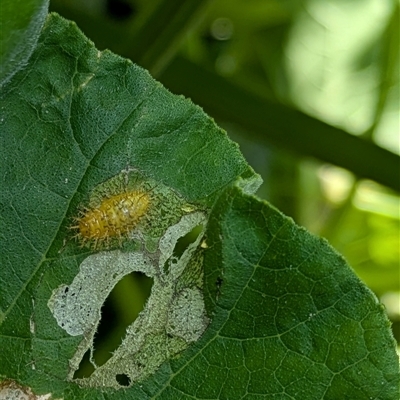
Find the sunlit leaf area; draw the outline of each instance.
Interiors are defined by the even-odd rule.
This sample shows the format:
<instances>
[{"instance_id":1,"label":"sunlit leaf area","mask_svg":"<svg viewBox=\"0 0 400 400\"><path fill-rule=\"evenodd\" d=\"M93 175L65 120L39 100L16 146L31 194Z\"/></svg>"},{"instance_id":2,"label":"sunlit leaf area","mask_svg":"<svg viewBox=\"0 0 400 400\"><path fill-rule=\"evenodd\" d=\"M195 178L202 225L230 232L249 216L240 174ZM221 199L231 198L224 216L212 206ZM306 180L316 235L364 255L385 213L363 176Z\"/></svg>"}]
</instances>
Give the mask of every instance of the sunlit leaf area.
<instances>
[{"instance_id":1,"label":"sunlit leaf area","mask_svg":"<svg viewBox=\"0 0 400 400\"><path fill-rule=\"evenodd\" d=\"M263 176L264 182L258 193L309 230L328 239L333 246L344 255L362 280L371 288L386 307L396 339L400 342L400 317L399 160L392 153L399 155L399 3L394 0L311 0L195 1L94 0L84 2L76 0L52 0L49 8L74 21L101 50L107 48L145 67L172 92L185 95L201 106L238 142L250 165ZM118 308L118 291L116 289L114 307ZM349 135L361 140L347 142Z\"/></svg>"}]
</instances>

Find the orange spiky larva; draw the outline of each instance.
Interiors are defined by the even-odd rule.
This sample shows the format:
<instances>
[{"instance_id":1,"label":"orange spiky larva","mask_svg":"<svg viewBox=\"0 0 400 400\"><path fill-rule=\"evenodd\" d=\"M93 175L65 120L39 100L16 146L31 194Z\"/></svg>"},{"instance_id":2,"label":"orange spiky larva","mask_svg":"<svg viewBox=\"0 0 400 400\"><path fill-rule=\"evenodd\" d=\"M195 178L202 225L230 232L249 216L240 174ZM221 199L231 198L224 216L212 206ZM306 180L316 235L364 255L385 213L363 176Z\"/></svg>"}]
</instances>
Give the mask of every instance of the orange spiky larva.
<instances>
[{"instance_id":1,"label":"orange spiky larva","mask_svg":"<svg viewBox=\"0 0 400 400\"><path fill-rule=\"evenodd\" d=\"M148 210L150 203L150 198L149 194L143 191L133 190L107 197L103 199L97 207L85 209L80 217L76 218L77 225L73 227L78 230L77 236L83 246L87 243L91 243L96 247L104 242L109 243L110 239L115 238L119 239L134 229L140 220Z\"/></svg>"}]
</instances>

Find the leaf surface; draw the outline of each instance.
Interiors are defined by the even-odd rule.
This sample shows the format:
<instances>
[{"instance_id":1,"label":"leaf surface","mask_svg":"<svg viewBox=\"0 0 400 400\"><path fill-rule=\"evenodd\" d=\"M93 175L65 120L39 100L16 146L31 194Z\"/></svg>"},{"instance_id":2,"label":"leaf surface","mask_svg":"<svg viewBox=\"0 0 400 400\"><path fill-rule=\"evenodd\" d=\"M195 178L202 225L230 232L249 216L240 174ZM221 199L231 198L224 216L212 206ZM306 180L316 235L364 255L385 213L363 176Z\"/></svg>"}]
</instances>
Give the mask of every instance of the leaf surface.
<instances>
[{"instance_id":1,"label":"leaf surface","mask_svg":"<svg viewBox=\"0 0 400 400\"><path fill-rule=\"evenodd\" d=\"M139 67L109 52L98 52L74 25L55 15L49 15L29 64L9 81L2 93L1 137L4 154L1 160L1 222L3 229L0 246L3 265L0 278L0 343L1 353L0 376L14 379L38 393L52 393L55 398L164 399L196 398L219 399L293 398L310 399L395 399L398 385L398 361L384 311L370 291L358 280L342 258L324 241L311 235L269 205L244 193L254 191L260 181L244 160L238 149L201 109L182 97L171 94ZM71 283L83 270L83 260L91 268L89 285L97 285L93 253L102 256L95 248L81 249L73 238L69 228L81 205L93 190L124 171L138 171L158 184L150 189L155 193L166 188L209 215L205 239L200 246L204 251L204 295L207 314L211 321L203 336L186 350L162 363L155 373L123 390L107 387L77 385L70 377L75 354L90 338L88 334L71 335L54 319L51 303L56 289ZM163 236L153 257L168 258L160 243L182 236L176 228ZM174 309L176 326L169 326L171 333L177 332L181 313ZM183 289L182 293L198 298L199 291ZM197 319L201 319L201 311L192 307ZM186 337L193 337L193 331L182 331ZM184 299L177 296L172 299L180 304ZM186 205L181 209L190 213L190 207ZM191 280L190 273L181 279Z\"/></svg>"}]
</instances>

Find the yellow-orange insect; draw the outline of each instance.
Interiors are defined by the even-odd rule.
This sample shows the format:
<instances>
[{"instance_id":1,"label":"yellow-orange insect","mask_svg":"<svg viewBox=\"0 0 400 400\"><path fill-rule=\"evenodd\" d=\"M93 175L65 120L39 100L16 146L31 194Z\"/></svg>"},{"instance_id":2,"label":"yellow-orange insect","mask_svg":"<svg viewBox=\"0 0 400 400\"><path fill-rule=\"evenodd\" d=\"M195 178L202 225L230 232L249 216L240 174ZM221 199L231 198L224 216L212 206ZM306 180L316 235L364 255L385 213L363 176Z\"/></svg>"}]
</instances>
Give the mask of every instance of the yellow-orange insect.
<instances>
[{"instance_id":1,"label":"yellow-orange insect","mask_svg":"<svg viewBox=\"0 0 400 400\"><path fill-rule=\"evenodd\" d=\"M83 245L90 242L96 248L98 244L108 242L113 238L120 238L133 230L137 225L148 209L150 204L150 198L149 193L141 190L132 190L104 198L97 207L84 209L80 216L76 218L77 225L73 227L78 230L77 236Z\"/></svg>"}]
</instances>

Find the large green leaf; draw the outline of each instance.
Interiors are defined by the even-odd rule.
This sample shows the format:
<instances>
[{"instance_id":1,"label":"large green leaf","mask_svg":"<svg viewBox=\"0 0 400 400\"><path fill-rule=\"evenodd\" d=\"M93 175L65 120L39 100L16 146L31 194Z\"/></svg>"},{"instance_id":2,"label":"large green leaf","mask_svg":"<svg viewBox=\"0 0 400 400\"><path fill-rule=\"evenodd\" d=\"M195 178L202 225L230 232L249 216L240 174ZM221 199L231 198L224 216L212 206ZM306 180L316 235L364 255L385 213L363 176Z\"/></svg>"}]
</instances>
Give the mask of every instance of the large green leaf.
<instances>
[{"instance_id":1,"label":"large green leaf","mask_svg":"<svg viewBox=\"0 0 400 400\"><path fill-rule=\"evenodd\" d=\"M211 327L213 337L201 355L197 355L198 361L225 372L226 385L221 388L220 398L255 398L263 393L267 399L397 399L399 387L398 358L394 350L394 341L387 329L390 324L382 307L372 293L360 282L343 259L325 240L312 235L271 206L243 193L237 188L231 188L219 199L209 226L210 235L209 244L213 250L206 259L205 269L209 302L214 306L215 322ZM198 374L198 379L204 379L203 388L207 386L207 373ZM213 398L211 389L204 397ZM177 383L183 379L176 377Z\"/></svg>"},{"instance_id":2,"label":"large green leaf","mask_svg":"<svg viewBox=\"0 0 400 400\"><path fill-rule=\"evenodd\" d=\"M254 191L260 182L237 148L201 109L182 97L172 95L142 69L108 52L99 53L73 24L51 14L27 66L12 78L2 92L1 226L0 325L0 376L29 387L36 393L52 393L55 398L164 399L195 398L230 399L249 398L350 399L396 399L398 387L398 360L385 313L370 291L361 284L343 260L325 241L315 238L270 206L244 193ZM128 330L123 344L92 377L77 381L72 377L85 351L90 347L105 297L122 276L137 269L154 278L153 289L145 310ZM96 199L107 191L120 189L134 197L131 186L147 190L151 202L155 202L135 236L81 249L69 227L86 207L101 207ZM179 238L196 226L203 226L208 219L207 229L179 257L174 253ZM126 374L132 379L131 385L121 390L116 377ZM203 290L207 318L200 308ZM137 383L132 373L144 372ZM198 341L208 320L210 324Z\"/></svg>"}]
</instances>

